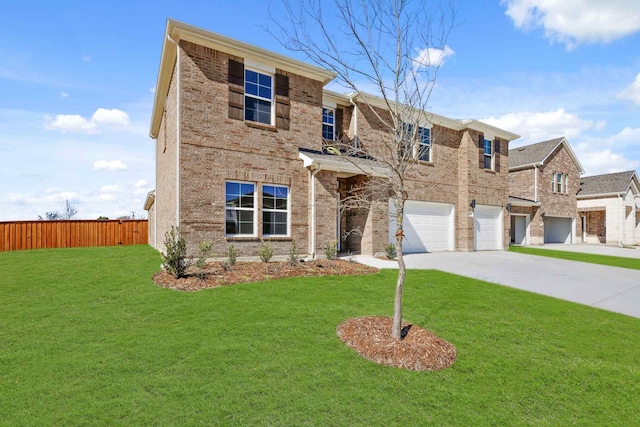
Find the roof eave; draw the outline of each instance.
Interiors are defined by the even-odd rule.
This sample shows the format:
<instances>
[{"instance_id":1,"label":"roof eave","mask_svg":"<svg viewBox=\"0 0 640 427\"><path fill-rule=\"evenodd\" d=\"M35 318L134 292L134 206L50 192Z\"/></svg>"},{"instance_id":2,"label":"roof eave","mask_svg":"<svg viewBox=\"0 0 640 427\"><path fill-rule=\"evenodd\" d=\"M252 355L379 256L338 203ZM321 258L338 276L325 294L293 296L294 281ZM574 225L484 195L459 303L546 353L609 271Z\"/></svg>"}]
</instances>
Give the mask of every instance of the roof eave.
<instances>
[{"instance_id":1,"label":"roof eave","mask_svg":"<svg viewBox=\"0 0 640 427\"><path fill-rule=\"evenodd\" d=\"M609 192L607 193L601 193L593 194L579 195L581 194L576 195L577 200L578 199L583 199L594 198L599 197L597 198L604 197L617 197L625 194L625 192Z\"/></svg>"},{"instance_id":2,"label":"roof eave","mask_svg":"<svg viewBox=\"0 0 640 427\"><path fill-rule=\"evenodd\" d=\"M381 177L388 176L389 172L387 168L367 165L357 165L346 160L332 160L329 155L321 160L314 159L300 151L299 157L303 162L304 167L314 170L320 168L323 170L364 175L369 175Z\"/></svg>"}]
</instances>

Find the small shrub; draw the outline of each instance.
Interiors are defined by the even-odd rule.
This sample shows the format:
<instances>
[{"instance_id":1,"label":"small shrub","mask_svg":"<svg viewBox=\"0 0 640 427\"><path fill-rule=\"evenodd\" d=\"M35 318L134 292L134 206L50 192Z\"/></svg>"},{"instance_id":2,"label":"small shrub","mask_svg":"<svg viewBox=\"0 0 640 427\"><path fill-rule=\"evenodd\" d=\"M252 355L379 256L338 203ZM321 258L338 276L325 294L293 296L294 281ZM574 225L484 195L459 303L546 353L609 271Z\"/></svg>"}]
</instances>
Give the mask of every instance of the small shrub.
<instances>
[{"instance_id":1,"label":"small shrub","mask_svg":"<svg viewBox=\"0 0 640 427\"><path fill-rule=\"evenodd\" d=\"M233 244L228 247L227 251L227 255L229 267L231 267L235 265L237 261L237 256L238 254L236 249L234 245Z\"/></svg>"},{"instance_id":2,"label":"small shrub","mask_svg":"<svg viewBox=\"0 0 640 427\"><path fill-rule=\"evenodd\" d=\"M293 242L289 250L288 260L289 264L293 267L297 266L299 262L298 257L296 253L296 246Z\"/></svg>"},{"instance_id":3,"label":"small shrub","mask_svg":"<svg viewBox=\"0 0 640 427\"><path fill-rule=\"evenodd\" d=\"M186 258L186 243L183 237L180 236L179 227L172 226L170 230L165 233L165 241L164 239L165 250L162 256L163 266L167 272L176 278L185 277L189 264Z\"/></svg>"},{"instance_id":4,"label":"small shrub","mask_svg":"<svg viewBox=\"0 0 640 427\"><path fill-rule=\"evenodd\" d=\"M194 264L196 268L196 276L201 280L205 279L206 275L204 269L206 265L206 261L210 256L212 252L213 246L213 242L209 241L202 241L199 245L198 253L198 257Z\"/></svg>"},{"instance_id":5,"label":"small shrub","mask_svg":"<svg viewBox=\"0 0 640 427\"><path fill-rule=\"evenodd\" d=\"M273 250L268 242L263 241L265 240L261 240L261 243L258 252L260 258L262 262L267 263L270 261L273 256Z\"/></svg>"},{"instance_id":6,"label":"small shrub","mask_svg":"<svg viewBox=\"0 0 640 427\"><path fill-rule=\"evenodd\" d=\"M385 246L384 250L385 250L386 257L390 259L395 259L397 255L395 244L391 243L389 243Z\"/></svg>"},{"instance_id":7,"label":"small shrub","mask_svg":"<svg viewBox=\"0 0 640 427\"><path fill-rule=\"evenodd\" d=\"M338 242L334 241L329 243L325 246L324 254L328 260L333 260L337 259L338 251L337 247L337 243Z\"/></svg>"}]
</instances>

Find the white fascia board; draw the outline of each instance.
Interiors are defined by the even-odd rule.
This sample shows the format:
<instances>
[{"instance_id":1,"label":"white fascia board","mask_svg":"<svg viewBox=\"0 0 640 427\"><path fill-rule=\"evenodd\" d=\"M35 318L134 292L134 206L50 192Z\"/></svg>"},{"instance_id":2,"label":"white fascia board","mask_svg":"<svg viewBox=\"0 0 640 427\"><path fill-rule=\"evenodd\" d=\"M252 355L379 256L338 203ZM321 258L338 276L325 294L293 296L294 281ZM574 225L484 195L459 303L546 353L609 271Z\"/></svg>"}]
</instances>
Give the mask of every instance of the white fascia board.
<instances>
[{"instance_id":1,"label":"white fascia board","mask_svg":"<svg viewBox=\"0 0 640 427\"><path fill-rule=\"evenodd\" d=\"M151 190L153 191L148 192L144 204L143 209L148 211L154 203L155 199L155 190Z\"/></svg>"},{"instance_id":2,"label":"white fascia board","mask_svg":"<svg viewBox=\"0 0 640 427\"><path fill-rule=\"evenodd\" d=\"M617 197L625 194L623 193L625 192L612 192L610 193L589 194L587 195L576 195L577 200L578 199L589 199L594 198L613 197Z\"/></svg>"},{"instance_id":3,"label":"white fascia board","mask_svg":"<svg viewBox=\"0 0 640 427\"><path fill-rule=\"evenodd\" d=\"M325 84L334 79L336 74L327 70L259 47L178 21L169 19L168 26L175 40L186 40L204 46L267 65L269 65L306 77L321 81Z\"/></svg>"},{"instance_id":4,"label":"white fascia board","mask_svg":"<svg viewBox=\"0 0 640 427\"><path fill-rule=\"evenodd\" d=\"M477 131L489 134L493 136L510 141L520 138L522 136L505 130L483 122L473 119L468 119L461 122L467 127Z\"/></svg>"},{"instance_id":5,"label":"white fascia board","mask_svg":"<svg viewBox=\"0 0 640 427\"><path fill-rule=\"evenodd\" d=\"M516 171L526 169L533 168L537 166L541 166L543 164L539 162L535 162L537 163L533 163L522 165L517 166L509 167L509 172L514 171Z\"/></svg>"},{"instance_id":6,"label":"white fascia board","mask_svg":"<svg viewBox=\"0 0 640 427\"><path fill-rule=\"evenodd\" d=\"M323 104L326 106L334 106L331 108L336 108L337 104L346 105L346 106L350 105L350 101L349 96L325 89L323 91Z\"/></svg>"}]
</instances>

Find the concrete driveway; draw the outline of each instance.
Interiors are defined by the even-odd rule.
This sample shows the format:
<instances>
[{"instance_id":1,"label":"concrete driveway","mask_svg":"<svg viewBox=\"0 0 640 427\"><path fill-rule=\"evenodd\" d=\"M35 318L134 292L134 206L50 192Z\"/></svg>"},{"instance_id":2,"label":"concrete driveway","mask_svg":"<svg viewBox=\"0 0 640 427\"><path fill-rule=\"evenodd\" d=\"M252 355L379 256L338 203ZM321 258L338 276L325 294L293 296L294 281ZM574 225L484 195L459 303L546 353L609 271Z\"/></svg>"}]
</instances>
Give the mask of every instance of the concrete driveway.
<instances>
[{"instance_id":1,"label":"concrete driveway","mask_svg":"<svg viewBox=\"0 0 640 427\"><path fill-rule=\"evenodd\" d=\"M529 255L519 254L505 251L459 253L449 252L422 254L410 254L405 256L406 266L412 269L435 269L550 296L640 318L640 270L635 270ZM393 261L383 261L371 257L359 256L355 258L360 262L382 268L397 268L397 263Z\"/></svg>"}]
</instances>

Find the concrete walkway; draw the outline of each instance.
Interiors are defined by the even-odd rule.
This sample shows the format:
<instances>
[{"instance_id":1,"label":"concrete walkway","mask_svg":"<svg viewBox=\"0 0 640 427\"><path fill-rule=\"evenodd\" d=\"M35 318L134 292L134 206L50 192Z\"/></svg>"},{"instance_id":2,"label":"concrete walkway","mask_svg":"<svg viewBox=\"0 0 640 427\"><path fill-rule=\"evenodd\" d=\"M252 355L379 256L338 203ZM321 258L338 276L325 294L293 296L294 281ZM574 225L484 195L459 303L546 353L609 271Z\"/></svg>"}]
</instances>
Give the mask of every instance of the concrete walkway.
<instances>
[{"instance_id":1,"label":"concrete walkway","mask_svg":"<svg viewBox=\"0 0 640 427\"><path fill-rule=\"evenodd\" d=\"M489 252L447 252L424 254L410 254L405 256L406 266L411 269L435 269L550 296L640 318L640 270L635 270L521 254L505 251L493 251ZM382 260L371 257L357 256L356 261L380 268L397 268L397 262Z\"/></svg>"}]
</instances>

